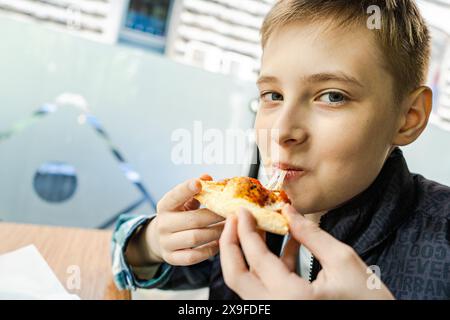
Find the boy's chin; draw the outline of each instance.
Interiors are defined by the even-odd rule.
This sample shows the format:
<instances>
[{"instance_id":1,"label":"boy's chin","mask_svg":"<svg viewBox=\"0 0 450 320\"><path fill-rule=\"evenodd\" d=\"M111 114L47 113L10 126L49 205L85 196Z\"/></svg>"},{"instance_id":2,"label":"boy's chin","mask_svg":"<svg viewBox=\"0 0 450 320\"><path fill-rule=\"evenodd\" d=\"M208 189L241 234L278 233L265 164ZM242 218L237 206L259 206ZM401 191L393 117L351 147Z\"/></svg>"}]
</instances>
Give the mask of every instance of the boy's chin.
<instances>
[{"instance_id":1,"label":"boy's chin","mask_svg":"<svg viewBox=\"0 0 450 320\"><path fill-rule=\"evenodd\" d=\"M305 201L293 201L293 205L296 210L300 213L304 215L307 215L319 213L323 213L324 211L328 211L328 209L323 206L313 203L309 203Z\"/></svg>"},{"instance_id":2,"label":"boy's chin","mask_svg":"<svg viewBox=\"0 0 450 320\"><path fill-rule=\"evenodd\" d=\"M354 196L348 196L347 194L337 193L327 193L319 191L314 192L314 191L310 186L308 187L296 188L292 185L288 186L284 189L292 203L293 207L300 213L305 214L303 215L310 214L321 213L330 211L340 207L353 199Z\"/></svg>"},{"instance_id":3,"label":"boy's chin","mask_svg":"<svg viewBox=\"0 0 450 320\"><path fill-rule=\"evenodd\" d=\"M322 213L327 212L336 208L340 206L340 204L335 202L330 201L319 196L315 198L311 193L307 196L302 192L294 194L286 192L288 196L292 202L292 204L297 211L305 215L311 214Z\"/></svg>"},{"instance_id":4,"label":"boy's chin","mask_svg":"<svg viewBox=\"0 0 450 320\"><path fill-rule=\"evenodd\" d=\"M320 213L322 214L340 207L350 201L351 199L342 203L328 203L322 199L323 200L312 200L300 199L295 201L290 197L292 204L296 210L304 215L316 214Z\"/></svg>"}]
</instances>

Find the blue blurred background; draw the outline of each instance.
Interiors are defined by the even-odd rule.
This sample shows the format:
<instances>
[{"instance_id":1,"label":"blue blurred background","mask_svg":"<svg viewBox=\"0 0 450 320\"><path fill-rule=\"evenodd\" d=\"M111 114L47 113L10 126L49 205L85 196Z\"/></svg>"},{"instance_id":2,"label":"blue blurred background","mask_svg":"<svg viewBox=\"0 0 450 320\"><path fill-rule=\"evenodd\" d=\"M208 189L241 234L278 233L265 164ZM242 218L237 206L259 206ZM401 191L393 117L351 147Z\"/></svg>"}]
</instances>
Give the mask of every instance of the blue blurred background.
<instances>
[{"instance_id":1,"label":"blue blurred background","mask_svg":"<svg viewBox=\"0 0 450 320\"><path fill-rule=\"evenodd\" d=\"M251 106L257 95L255 83L260 57L258 29L273 0L80 0L0 0L0 220L18 222L96 228L111 227L115 217L121 212L152 213L154 203L175 184L207 172L218 178L248 173L248 166L239 164L215 165L175 165L171 160L171 133L178 128L192 130L194 121L201 120L205 128L231 129L252 127L254 116ZM418 141L404 150L411 170L445 184L450 184L450 35L450 3L446 1L425 1L418 1L433 31L433 58L429 81L435 92L433 114L430 125Z\"/></svg>"}]
</instances>

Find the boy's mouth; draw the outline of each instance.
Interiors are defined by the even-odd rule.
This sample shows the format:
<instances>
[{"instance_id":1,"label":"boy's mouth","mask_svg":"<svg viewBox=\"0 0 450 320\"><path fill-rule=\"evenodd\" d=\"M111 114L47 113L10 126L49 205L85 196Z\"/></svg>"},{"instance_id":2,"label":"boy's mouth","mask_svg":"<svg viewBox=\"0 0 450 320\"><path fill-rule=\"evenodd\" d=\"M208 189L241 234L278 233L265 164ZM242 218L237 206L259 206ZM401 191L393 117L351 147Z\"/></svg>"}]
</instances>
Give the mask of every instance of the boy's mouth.
<instances>
[{"instance_id":1,"label":"boy's mouth","mask_svg":"<svg viewBox=\"0 0 450 320\"><path fill-rule=\"evenodd\" d=\"M275 169L287 171L286 172L285 182L292 181L298 179L303 176L306 172L304 168L296 166L286 163L278 162L280 163L276 163L273 165Z\"/></svg>"}]
</instances>

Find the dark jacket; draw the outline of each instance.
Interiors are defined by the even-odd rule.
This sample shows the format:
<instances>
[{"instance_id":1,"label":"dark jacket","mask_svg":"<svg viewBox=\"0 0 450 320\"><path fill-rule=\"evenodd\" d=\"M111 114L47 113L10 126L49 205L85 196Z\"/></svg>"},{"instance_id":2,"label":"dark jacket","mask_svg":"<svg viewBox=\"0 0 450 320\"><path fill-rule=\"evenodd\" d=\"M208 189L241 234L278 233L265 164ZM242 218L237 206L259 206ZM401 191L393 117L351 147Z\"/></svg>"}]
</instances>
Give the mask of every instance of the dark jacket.
<instances>
[{"instance_id":1,"label":"dark jacket","mask_svg":"<svg viewBox=\"0 0 450 320\"><path fill-rule=\"evenodd\" d=\"M380 268L381 279L397 299L450 299L450 188L426 179L420 175L410 173L401 150L396 148L385 163L379 175L369 188L344 205L327 213L321 218L320 227L341 241L350 245L365 262L368 266L376 265ZM175 267L170 278L161 288L168 289L180 289L206 286L210 286L210 299L240 299L237 295L225 285L220 266L220 257L216 256L212 261L206 261L194 266L186 267ZM312 272L313 281L322 267L314 258ZM272 237L271 249L279 252L280 243L274 242Z\"/></svg>"}]
</instances>

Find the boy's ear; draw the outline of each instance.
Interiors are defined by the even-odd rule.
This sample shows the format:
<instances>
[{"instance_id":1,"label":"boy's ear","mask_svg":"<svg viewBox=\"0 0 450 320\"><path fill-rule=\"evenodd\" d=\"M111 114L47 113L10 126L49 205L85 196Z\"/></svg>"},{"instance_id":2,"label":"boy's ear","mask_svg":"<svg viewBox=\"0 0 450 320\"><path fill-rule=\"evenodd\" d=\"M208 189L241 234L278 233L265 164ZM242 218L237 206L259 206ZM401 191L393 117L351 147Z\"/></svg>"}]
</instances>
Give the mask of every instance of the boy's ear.
<instances>
[{"instance_id":1,"label":"boy's ear","mask_svg":"<svg viewBox=\"0 0 450 320\"><path fill-rule=\"evenodd\" d=\"M393 144L401 146L408 145L417 139L426 127L432 108L432 90L426 86L421 86L408 95L403 105L399 115L399 128L394 137Z\"/></svg>"}]
</instances>

